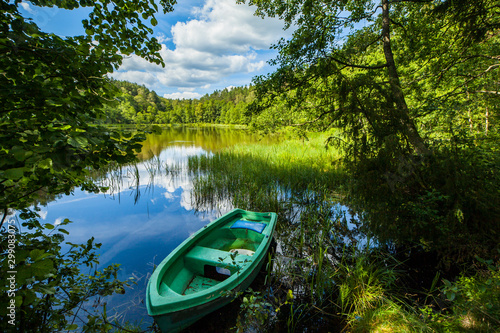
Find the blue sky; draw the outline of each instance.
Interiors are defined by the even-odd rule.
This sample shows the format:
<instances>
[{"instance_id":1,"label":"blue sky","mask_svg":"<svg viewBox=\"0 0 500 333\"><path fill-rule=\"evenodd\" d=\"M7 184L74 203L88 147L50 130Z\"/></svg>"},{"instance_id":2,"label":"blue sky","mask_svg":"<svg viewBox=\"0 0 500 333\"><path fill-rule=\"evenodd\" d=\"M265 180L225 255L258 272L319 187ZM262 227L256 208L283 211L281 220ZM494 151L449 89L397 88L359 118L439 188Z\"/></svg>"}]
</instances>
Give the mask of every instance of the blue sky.
<instances>
[{"instance_id":1,"label":"blue sky","mask_svg":"<svg viewBox=\"0 0 500 333\"><path fill-rule=\"evenodd\" d=\"M166 98L198 98L205 94L228 87L248 85L254 76L268 73L273 70L266 62L275 57L277 53L269 47L283 37L288 38L291 32L283 30L283 23L276 19L268 18L264 19L254 16L254 8L247 5L237 5L235 0L181 0L174 8L174 12L165 14L156 13L158 24L154 29L154 35L162 44L161 54L166 64L165 68L150 63L136 56L127 57L120 69L110 76L118 79L143 84ZM28 2L21 2L23 15L34 19L42 31L55 33L62 36L68 36L84 34L81 21L87 17L90 10L83 8L71 11L55 8L39 8Z\"/></svg>"}]
</instances>

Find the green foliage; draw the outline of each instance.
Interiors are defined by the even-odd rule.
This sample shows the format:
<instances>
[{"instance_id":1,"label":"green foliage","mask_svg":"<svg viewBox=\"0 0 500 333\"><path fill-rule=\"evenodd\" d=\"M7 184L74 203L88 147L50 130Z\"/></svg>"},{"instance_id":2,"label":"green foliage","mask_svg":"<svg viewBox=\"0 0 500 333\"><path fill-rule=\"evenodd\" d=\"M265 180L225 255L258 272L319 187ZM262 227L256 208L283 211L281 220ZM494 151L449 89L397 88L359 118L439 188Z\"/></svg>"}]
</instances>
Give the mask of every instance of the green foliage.
<instances>
[{"instance_id":1,"label":"green foliage","mask_svg":"<svg viewBox=\"0 0 500 333\"><path fill-rule=\"evenodd\" d=\"M117 103L105 107L103 111L105 115L105 122L111 124L142 124L165 123L170 116L166 111L172 107L166 100L159 97L155 92L150 90L144 86L124 81L111 80L112 84L117 87L120 92Z\"/></svg>"},{"instance_id":2,"label":"green foliage","mask_svg":"<svg viewBox=\"0 0 500 333\"><path fill-rule=\"evenodd\" d=\"M0 165L0 208L2 216L0 228L14 209L29 231L12 232L10 219L8 229L1 229L2 272L1 296L3 305L15 300L16 316L14 326L8 323L4 306L0 311L2 330L7 331L13 327L20 331L56 332L77 329L76 316L86 331L107 330L110 324L99 313L80 318L84 303L94 298L124 291L123 287L128 283L117 280L118 265L113 265L97 271L97 256L94 251L100 247L93 238L83 245L63 243L67 231L50 224L41 225L37 218L36 203L63 193L70 194L76 186L95 193L101 189L88 176L90 171L105 167L111 162L122 163L134 160L143 137L122 133L96 125L104 118L103 108L115 97L116 92L106 76L121 64L123 55L134 54L161 65L159 41L149 35L153 32L147 25L156 23L154 16L159 6L151 0L118 1L31 1L35 6L71 9L81 7L93 7L88 19L82 22L87 34L82 36L64 37L42 32L34 22L23 17L18 9L22 2L1 0L0 5ZM174 0L160 0L164 13L171 11ZM16 271L14 285L8 284L7 267ZM15 235L15 260L10 258L10 246ZM84 264L91 270L89 274L80 273Z\"/></svg>"},{"instance_id":3,"label":"green foliage","mask_svg":"<svg viewBox=\"0 0 500 333\"><path fill-rule=\"evenodd\" d=\"M498 1L494 0L486 0L471 2L464 0L444 0L446 1L441 1L434 11L441 15L449 14L461 27L461 34L463 39L467 42L476 42L480 41L486 37L490 31L498 29L500 26L500 21L497 14L493 11L491 9L498 5Z\"/></svg>"},{"instance_id":4,"label":"green foliage","mask_svg":"<svg viewBox=\"0 0 500 333\"><path fill-rule=\"evenodd\" d=\"M351 191L357 194L351 196L352 207L365 211L363 218L366 233L375 234L381 242L392 242L398 246L410 243L419 244L425 249L439 252L445 265L472 260L475 255L488 256L497 256L500 212L497 203L500 191L498 174L500 162L497 148L493 138L472 142L457 138L453 139L452 146L449 142L433 147L433 156L417 163L411 163L400 159L393 152L383 151L376 157L361 161L352 176ZM382 167L386 172L380 174Z\"/></svg>"},{"instance_id":5,"label":"green foliage","mask_svg":"<svg viewBox=\"0 0 500 333\"><path fill-rule=\"evenodd\" d=\"M454 282L443 280L444 284L441 289L443 297L449 307L446 312L438 312L430 306L420 309L432 328L440 332L463 332L467 331L482 332L497 332L500 328L500 271L498 263L494 264L493 260L484 260L477 257L477 272L471 275L463 274Z\"/></svg>"},{"instance_id":6,"label":"green foliage","mask_svg":"<svg viewBox=\"0 0 500 333\"><path fill-rule=\"evenodd\" d=\"M103 297L116 293L124 293L124 288L133 281L121 281L117 279L119 264L97 269L99 262L95 250L100 248L101 244L94 242L94 238L89 239L86 244L73 244L68 242L64 244L64 235L69 233L61 227L71 222L67 219L57 226L50 224L41 225L38 220L33 219L23 223L30 231L14 233L2 228L0 250L2 254L0 262L3 278L0 287L0 298L3 304L10 304L11 300L15 300L15 320L8 324L12 317L8 317L9 311L7 307L0 308L1 330L7 332L13 328L18 332L38 330L45 332L59 332L63 330L73 330L79 327L74 322L81 324L81 318L88 318L85 326L93 332L96 328L95 322L101 317L100 312L91 312L89 302L97 297ZM8 235L15 235L13 260L7 255L11 237ZM15 225L9 225L10 231ZM89 274L82 271L88 270Z\"/></svg>"},{"instance_id":7,"label":"green foliage","mask_svg":"<svg viewBox=\"0 0 500 333\"><path fill-rule=\"evenodd\" d=\"M500 212L497 203L500 197L498 186L499 157L498 134L498 71L499 67L498 0L482 1L471 5L464 1L427 2L423 1L375 1L353 0L332 2L327 7L323 3L298 0L284 3L272 0L249 2L257 6L257 13L280 17L295 30L291 40L278 42L279 55L274 63L279 67L273 74L255 79L256 99L249 108L252 113L252 124L259 129L272 130L291 125L309 130L323 130L333 127L341 129L343 133L332 136L330 143L344 148L344 168L350 173L349 206L364 217L365 232L388 244L395 244L399 248L420 244L425 250L438 252L445 263L470 260L476 254L497 256Z\"/></svg>"},{"instance_id":8,"label":"green foliage","mask_svg":"<svg viewBox=\"0 0 500 333\"><path fill-rule=\"evenodd\" d=\"M5 71L0 77L0 143L0 190L3 194L0 203L0 207L5 213L8 208L24 209L39 197L41 189L47 193L69 193L75 185L91 191L98 191L96 187L85 179L88 168L97 168L112 160L120 162L131 160L141 138L128 137L93 125L103 114L101 108L114 97L114 93L105 76L121 63L122 58L117 51L128 54L135 50L137 54L155 62L159 62L158 54L159 44L145 35L151 30L141 23L137 12L142 12L145 20L155 13L148 5L157 6L147 1L138 1L124 5L116 6L110 13L108 3L66 2L56 4L61 8L72 8L90 5L94 7L87 30L88 35L64 38L43 32L32 22L23 18L17 8L18 4L2 1L0 5L2 10L1 22L0 67ZM41 6L55 6L55 2L35 2ZM137 23L134 29L126 24Z\"/></svg>"},{"instance_id":9,"label":"green foliage","mask_svg":"<svg viewBox=\"0 0 500 333\"><path fill-rule=\"evenodd\" d=\"M106 123L115 124L182 124L199 123L222 124L246 124L250 121L246 113L246 108L254 99L253 87L239 87L212 92L212 94L203 96L200 100L175 100L162 98L145 87L129 82L112 80L113 84L120 89L121 94L118 98L119 102L112 106L106 106L104 110Z\"/></svg>"},{"instance_id":10,"label":"green foliage","mask_svg":"<svg viewBox=\"0 0 500 333\"><path fill-rule=\"evenodd\" d=\"M264 326L267 322L271 311L272 306L261 293L253 290L250 287L245 293L242 299L241 310L238 315L238 319L236 327L236 332L245 332L251 329L262 330Z\"/></svg>"}]
</instances>

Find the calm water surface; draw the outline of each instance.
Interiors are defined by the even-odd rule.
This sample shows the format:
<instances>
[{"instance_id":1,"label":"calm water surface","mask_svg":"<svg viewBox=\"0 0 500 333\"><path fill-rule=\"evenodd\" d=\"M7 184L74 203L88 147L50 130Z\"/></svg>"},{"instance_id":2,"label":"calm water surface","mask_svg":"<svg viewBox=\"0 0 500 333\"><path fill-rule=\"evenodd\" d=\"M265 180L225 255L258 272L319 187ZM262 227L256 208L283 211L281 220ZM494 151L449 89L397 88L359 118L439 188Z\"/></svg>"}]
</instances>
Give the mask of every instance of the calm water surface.
<instances>
[{"instance_id":1,"label":"calm water surface","mask_svg":"<svg viewBox=\"0 0 500 333\"><path fill-rule=\"evenodd\" d=\"M237 143L254 142L261 138L245 131L213 128L169 128L160 135L148 135L139 156L141 162L112 172L105 176L102 182L110 187L109 193L93 194L78 190L72 195L62 197L42 207L41 215L45 222L57 224L66 218L74 222L65 227L70 233L65 240L74 243L84 243L92 237L103 246L99 249L101 269L116 262L121 265L120 279L134 277L137 284L126 290L125 295L114 295L106 299L108 312L120 321L141 322L145 326L153 321L147 314L144 302L146 285L154 266L159 264L172 250L190 235L211 221L233 208L222 204L219 212L201 207L194 207L191 200L192 176L188 171L187 164L189 156L210 154L217 150Z\"/></svg>"}]
</instances>

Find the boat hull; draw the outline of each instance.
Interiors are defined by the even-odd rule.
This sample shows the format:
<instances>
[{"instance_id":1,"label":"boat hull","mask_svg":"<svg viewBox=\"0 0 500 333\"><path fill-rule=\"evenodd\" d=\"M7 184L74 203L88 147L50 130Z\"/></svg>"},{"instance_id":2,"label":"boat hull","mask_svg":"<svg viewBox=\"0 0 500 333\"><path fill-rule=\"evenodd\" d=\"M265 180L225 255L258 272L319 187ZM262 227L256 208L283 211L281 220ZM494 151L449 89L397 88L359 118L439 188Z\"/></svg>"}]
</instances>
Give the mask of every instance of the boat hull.
<instances>
[{"instance_id":1,"label":"boat hull","mask_svg":"<svg viewBox=\"0 0 500 333\"><path fill-rule=\"evenodd\" d=\"M176 333L190 326L202 318L219 309L233 301L234 297L229 296L227 297L220 297L212 301L193 308L175 312L153 317L158 326L162 332ZM265 261L264 259L259 265L258 269L256 270L235 289L229 294L235 295L237 292L246 290L255 279L262 267L262 266Z\"/></svg>"},{"instance_id":2,"label":"boat hull","mask_svg":"<svg viewBox=\"0 0 500 333\"><path fill-rule=\"evenodd\" d=\"M146 304L148 311L163 332L177 332L189 326L198 320L232 301L238 291L243 291L251 284L266 261L277 219L276 213L258 213L235 209L204 227L182 243L166 258L160 264L154 272L148 284L146 296Z\"/></svg>"}]
</instances>

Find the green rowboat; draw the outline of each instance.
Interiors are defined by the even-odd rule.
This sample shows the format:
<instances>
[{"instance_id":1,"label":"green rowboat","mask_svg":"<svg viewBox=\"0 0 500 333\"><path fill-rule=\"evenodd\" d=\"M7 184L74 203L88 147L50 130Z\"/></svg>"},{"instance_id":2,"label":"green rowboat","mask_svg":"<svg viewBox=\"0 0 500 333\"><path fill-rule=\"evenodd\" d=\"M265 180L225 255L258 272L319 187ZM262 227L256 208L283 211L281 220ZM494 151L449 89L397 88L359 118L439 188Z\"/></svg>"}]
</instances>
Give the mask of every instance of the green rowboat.
<instances>
[{"instance_id":1,"label":"green rowboat","mask_svg":"<svg viewBox=\"0 0 500 333\"><path fill-rule=\"evenodd\" d=\"M227 304L233 299L228 292L245 290L255 278L262 265L266 261L268 252L277 220L277 215L273 213L259 213L235 209L207 225L188 238L167 256L154 271L148 283L146 294L146 304L148 312L154 319L163 332L176 332L187 327L211 312Z\"/></svg>"}]
</instances>

